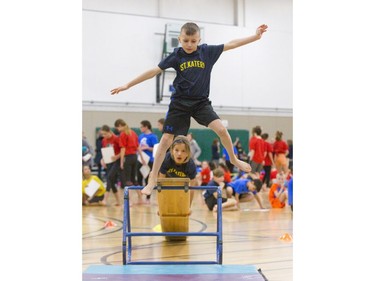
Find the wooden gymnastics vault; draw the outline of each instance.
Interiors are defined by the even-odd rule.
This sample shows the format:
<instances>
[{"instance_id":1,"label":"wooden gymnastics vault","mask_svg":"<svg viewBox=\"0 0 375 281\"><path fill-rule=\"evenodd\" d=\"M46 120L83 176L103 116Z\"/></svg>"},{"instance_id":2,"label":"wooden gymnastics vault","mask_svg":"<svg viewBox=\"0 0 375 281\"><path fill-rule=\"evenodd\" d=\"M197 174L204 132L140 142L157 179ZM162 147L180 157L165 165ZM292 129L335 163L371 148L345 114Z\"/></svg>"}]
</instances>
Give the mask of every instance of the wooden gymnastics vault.
<instances>
[{"instance_id":1,"label":"wooden gymnastics vault","mask_svg":"<svg viewBox=\"0 0 375 281\"><path fill-rule=\"evenodd\" d=\"M159 214L160 218L162 232L189 232L190 201L189 182L189 178L158 178L157 182ZM165 236L167 241L184 241L188 238L185 236ZM162 187L169 187L184 187L184 189L174 190L162 189Z\"/></svg>"}]
</instances>

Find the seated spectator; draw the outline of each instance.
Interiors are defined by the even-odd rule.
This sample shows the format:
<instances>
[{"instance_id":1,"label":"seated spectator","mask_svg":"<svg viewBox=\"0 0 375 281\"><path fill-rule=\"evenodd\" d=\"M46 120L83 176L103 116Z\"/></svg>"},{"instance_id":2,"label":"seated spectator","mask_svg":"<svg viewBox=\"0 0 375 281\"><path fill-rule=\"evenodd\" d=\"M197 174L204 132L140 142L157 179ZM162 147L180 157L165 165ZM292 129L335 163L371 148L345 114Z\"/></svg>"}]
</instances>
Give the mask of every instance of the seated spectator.
<instances>
[{"instance_id":1,"label":"seated spectator","mask_svg":"<svg viewBox=\"0 0 375 281\"><path fill-rule=\"evenodd\" d=\"M271 185L274 183L276 183L276 179L278 172L276 168L274 166L271 170L270 177L270 181Z\"/></svg>"},{"instance_id":2,"label":"seated spectator","mask_svg":"<svg viewBox=\"0 0 375 281\"><path fill-rule=\"evenodd\" d=\"M287 188L285 185L285 175L283 172L279 172L281 173L278 173L276 179L276 183L272 183L269 193L269 201L273 209L274 208L283 208L285 207L285 203L287 199Z\"/></svg>"},{"instance_id":3,"label":"seated spectator","mask_svg":"<svg viewBox=\"0 0 375 281\"><path fill-rule=\"evenodd\" d=\"M217 210L217 195L218 197L217 191L213 190L206 190L204 194L203 194L205 201L206 204L209 210L212 211L216 212ZM225 185L224 178L224 174L222 170L218 168L213 171L213 180L212 180L206 185L211 186L220 186L222 192ZM237 210L238 208L236 205L236 200L233 198L225 198L223 193L222 196L222 210Z\"/></svg>"},{"instance_id":4,"label":"seated spectator","mask_svg":"<svg viewBox=\"0 0 375 281\"><path fill-rule=\"evenodd\" d=\"M197 178L201 186L206 186L210 181L212 177L212 172L209 165L208 161L202 161L201 164L201 170L198 174Z\"/></svg>"},{"instance_id":5,"label":"seated spectator","mask_svg":"<svg viewBox=\"0 0 375 281\"><path fill-rule=\"evenodd\" d=\"M221 163L219 163L219 167L224 173L224 180L226 184L232 181L231 173L229 169L226 165L227 164Z\"/></svg>"},{"instance_id":6,"label":"seated spectator","mask_svg":"<svg viewBox=\"0 0 375 281\"><path fill-rule=\"evenodd\" d=\"M104 200L104 195L106 191L106 189L104 186L103 182L96 176L91 174L91 170L89 166L85 165L84 167L83 165L83 170L82 191L82 204L85 205L89 205L95 203L99 203L99 205L106 205L106 203ZM99 188L98 189L94 195L90 197L85 193L85 189L89 184L91 181L95 181L99 184Z\"/></svg>"}]
</instances>

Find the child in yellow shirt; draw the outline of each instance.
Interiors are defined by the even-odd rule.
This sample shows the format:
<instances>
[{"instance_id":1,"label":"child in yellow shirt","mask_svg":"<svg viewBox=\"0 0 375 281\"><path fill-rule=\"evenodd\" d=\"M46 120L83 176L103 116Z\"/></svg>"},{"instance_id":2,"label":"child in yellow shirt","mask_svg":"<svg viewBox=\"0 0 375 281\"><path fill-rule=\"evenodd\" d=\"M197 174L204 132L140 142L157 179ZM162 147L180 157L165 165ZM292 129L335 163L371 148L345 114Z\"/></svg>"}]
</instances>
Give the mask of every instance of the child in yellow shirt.
<instances>
[{"instance_id":1,"label":"child in yellow shirt","mask_svg":"<svg viewBox=\"0 0 375 281\"><path fill-rule=\"evenodd\" d=\"M104 200L104 195L106 191L106 189L104 186L103 182L96 176L91 174L91 170L89 166L85 165L84 167L83 165L83 170L82 191L82 204L85 205L89 205L92 203L98 203L101 205L106 205L106 203ZM89 184L92 180L97 182L99 185L99 187L95 194L91 197L90 197L85 193L85 189Z\"/></svg>"}]
</instances>

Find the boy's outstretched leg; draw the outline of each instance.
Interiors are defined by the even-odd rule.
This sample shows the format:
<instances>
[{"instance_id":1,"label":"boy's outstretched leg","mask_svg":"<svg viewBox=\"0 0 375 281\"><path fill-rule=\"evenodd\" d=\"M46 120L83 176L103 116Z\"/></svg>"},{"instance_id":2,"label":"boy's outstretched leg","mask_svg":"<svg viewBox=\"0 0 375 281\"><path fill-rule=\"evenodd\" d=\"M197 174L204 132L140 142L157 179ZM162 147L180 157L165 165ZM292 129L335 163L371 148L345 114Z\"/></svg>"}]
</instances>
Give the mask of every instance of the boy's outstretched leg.
<instances>
[{"instance_id":1,"label":"boy's outstretched leg","mask_svg":"<svg viewBox=\"0 0 375 281\"><path fill-rule=\"evenodd\" d=\"M232 140L227 130L222 123L220 119L217 119L213 121L207 126L211 129L219 136L221 142L227 151L230 158L230 162L234 165L241 170L245 172L250 172L251 170L249 163L243 161L238 159L236 155L234 154L234 150Z\"/></svg>"},{"instance_id":2,"label":"boy's outstretched leg","mask_svg":"<svg viewBox=\"0 0 375 281\"><path fill-rule=\"evenodd\" d=\"M148 182L147 184L141 191L142 194L149 195L151 194L154 187L156 186L157 182L157 172L154 173L152 172L157 170L152 170L150 173ZM161 147L158 147L158 151L160 148ZM155 160L154 164L155 166L155 162L156 162Z\"/></svg>"},{"instance_id":3,"label":"boy's outstretched leg","mask_svg":"<svg viewBox=\"0 0 375 281\"><path fill-rule=\"evenodd\" d=\"M245 172L250 172L251 170L251 168L249 164L248 163L238 159L235 155L232 157L230 157L230 162L239 169Z\"/></svg>"},{"instance_id":4,"label":"boy's outstretched leg","mask_svg":"<svg viewBox=\"0 0 375 281\"><path fill-rule=\"evenodd\" d=\"M162 137L159 144L155 157L152 169L149 176L147 185L140 191L144 194L149 195L153 192L152 191L157 183L157 179L160 168L164 160L166 152L172 143L173 141L174 135L170 134L163 133Z\"/></svg>"}]
</instances>

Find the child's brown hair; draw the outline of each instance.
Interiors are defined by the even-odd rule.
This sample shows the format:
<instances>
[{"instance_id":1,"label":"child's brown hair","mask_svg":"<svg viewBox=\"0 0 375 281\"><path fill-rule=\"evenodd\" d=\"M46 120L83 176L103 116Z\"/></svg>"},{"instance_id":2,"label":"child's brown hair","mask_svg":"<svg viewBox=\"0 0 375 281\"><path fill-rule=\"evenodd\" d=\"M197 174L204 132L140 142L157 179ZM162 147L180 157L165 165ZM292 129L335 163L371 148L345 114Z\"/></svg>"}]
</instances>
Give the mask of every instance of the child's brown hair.
<instances>
[{"instance_id":1,"label":"child's brown hair","mask_svg":"<svg viewBox=\"0 0 375 281\"><path fill-rule=\"evenodd\" d=\"M213 170L213 176L218 177L220 177L224 176L224 173L222 169L218 168L217 168Z\"/></svg>"},{"instance_id":2,"label":"child's brown hair","mask_svg":"<svg viewBox=\"0 0 375 281\"><path fill-rule=\"evenodd\" d=\"M200 30L197 24L190 22L186 22L181 28L181 34L183 30L184 31L186 35L190 36L196 34L196 33L200 33Z\"/></svg>"},{"instance_id":3,"label":"child's brown hair","mask_svg":"<svg viewBox=\"0 0 375 281\"><path fill-rule=\"evenodd\" d=\"M120 126L126 127L125 128L125 130L124 131L126 135L130 135L130 129L126 122L122 119L117 119L114 124L114 125L116 128Z\"/></svg>"},{"instance_id":4,"label":"child's brown hair","mask_svg":"<svg viewBox=\"0 0 375 281\"><path fill-rule=\"evenodd\" d=\"M171 154L172 159L175 160L173 154L173 148L178 144L185 144L185 148L188 155L184 162L182 163L186 163L190 160L191 156L190 143L186 136L181 135L177 135L179 136L176 136L172 143L170 148Z\"/></svg>"}]
</instances>

